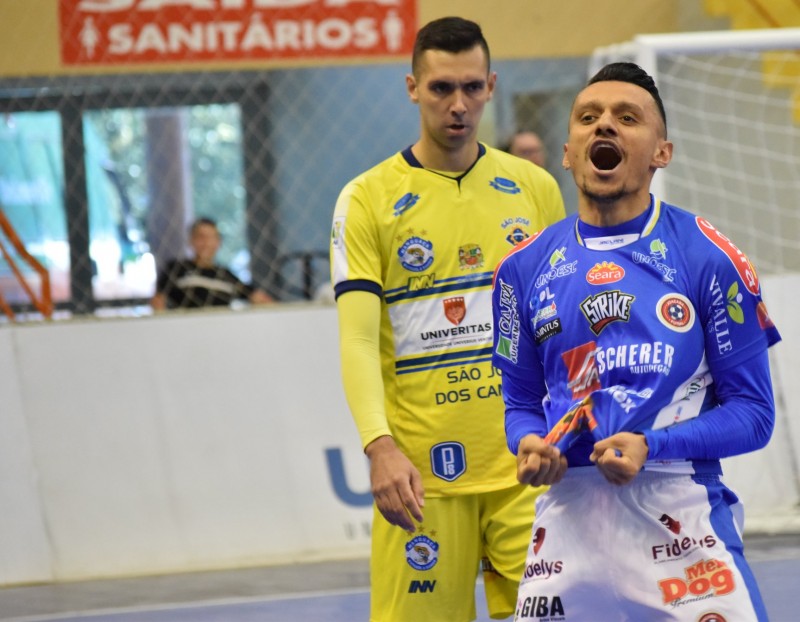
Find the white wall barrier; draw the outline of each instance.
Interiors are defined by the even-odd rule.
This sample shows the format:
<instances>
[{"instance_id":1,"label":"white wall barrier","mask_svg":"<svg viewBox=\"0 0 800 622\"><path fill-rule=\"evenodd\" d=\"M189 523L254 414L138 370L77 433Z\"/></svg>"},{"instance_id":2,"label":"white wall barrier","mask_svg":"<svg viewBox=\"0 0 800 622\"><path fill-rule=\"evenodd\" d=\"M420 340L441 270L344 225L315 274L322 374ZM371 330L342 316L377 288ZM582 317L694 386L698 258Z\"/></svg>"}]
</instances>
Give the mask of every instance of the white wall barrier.
<instances>
[{"instance_id":1,"label":"white wall barrier","mask_svg":"<svg viewBox=\"0 0 800 622\"><path fill-rule=\"evenodd\" d=\"M71 580L367 556L371 518L368 469L341 390L335 309L311 305L110 320L81 320L0 327L0 584ZM766 302L785 339L773 355L781 408L775 437L766 451L726 461L727 480L739 491L756 526L761 517L798 514L797 456L800 452L800 426L796 418L800 396L797 324L794 320L800 278L782 277L765 281Z\"/></svg>"},{"instance_id":2,"label":"white wall barrier","mask_svg":"<svg viewBox=\"0 0 800 622\"><path fill-rule=\"evenodd\" d=\"M82 321L0 328L0 389L3 395L0 419L0 580L2 584L167 572L367 555L371 517L367 466L341 390L334 308L276 308L235 313L205 313L122 320Z\"/></svg>"}]
</instances>

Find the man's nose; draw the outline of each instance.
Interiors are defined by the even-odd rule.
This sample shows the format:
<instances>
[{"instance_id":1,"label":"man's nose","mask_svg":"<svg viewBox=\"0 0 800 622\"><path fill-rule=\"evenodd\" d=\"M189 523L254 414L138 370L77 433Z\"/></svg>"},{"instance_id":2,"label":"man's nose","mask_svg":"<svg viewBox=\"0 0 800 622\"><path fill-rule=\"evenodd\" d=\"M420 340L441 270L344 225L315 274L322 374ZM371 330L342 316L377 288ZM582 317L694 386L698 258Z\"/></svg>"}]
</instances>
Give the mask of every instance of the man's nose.
<instances>
[{"instance_id":1,"label":"man's nose","mask_svg":"<svg viewBox=\"0 0 800 622\"><path fill-rule=\"evenodd\" d=\"M454 93L452 102L451 107L451 111L455 114L464 114L467 110L465 98L463 92L458 88Z\"/></svg>"},{"instance_id":2,"label":"man's nose","mask_svg":"<svg viewBox=\"0 0 800 622\"><path fill-rule=\"evenodd\" d=\"M608 133L610 132L616 134L617 130L617 126L616 119L611 112L603 112L598 119L596 126L596 131L599 133Z\"/></svg>"}]
</instances>

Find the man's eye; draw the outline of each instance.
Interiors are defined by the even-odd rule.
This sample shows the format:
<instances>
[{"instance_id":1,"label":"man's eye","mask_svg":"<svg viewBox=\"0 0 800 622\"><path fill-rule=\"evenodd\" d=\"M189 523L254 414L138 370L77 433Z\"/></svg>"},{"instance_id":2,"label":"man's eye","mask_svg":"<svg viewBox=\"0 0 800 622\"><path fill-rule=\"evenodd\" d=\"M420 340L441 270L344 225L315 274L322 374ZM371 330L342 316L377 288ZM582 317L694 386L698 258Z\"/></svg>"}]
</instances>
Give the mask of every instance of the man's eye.
<instances>
[{"instance_id":1,"label":"man's eye","mask_svg":"<svg viewBox=\"0 0 800 622\"><path fill-rule=\"evenodd\" d=\"M453 90L451 85L444 83L434 83L431 87L432 91L438 94L447 94Z\"/></svg>"}]
</instances>

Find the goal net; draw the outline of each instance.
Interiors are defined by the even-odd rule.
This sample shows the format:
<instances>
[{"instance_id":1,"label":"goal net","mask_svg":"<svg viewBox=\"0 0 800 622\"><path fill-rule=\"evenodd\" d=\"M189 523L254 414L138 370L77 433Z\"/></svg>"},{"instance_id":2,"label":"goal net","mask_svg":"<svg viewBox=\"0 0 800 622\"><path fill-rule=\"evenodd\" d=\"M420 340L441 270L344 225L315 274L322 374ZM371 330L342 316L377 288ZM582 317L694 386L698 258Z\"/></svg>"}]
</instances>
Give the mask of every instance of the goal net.
<instances>
[{"instance_id":1,"label":"goal net","mask_svg":"<svg viewBox=\"0 0 800 622\"><path fill-rule=\"evenodd\" d=\"M590 74L609 62L628 60L638 63L655 78L667 112L669 138L675 145L672 163L656 174L652 190L662 199L704 216L747 254L759 271L767 304L785 342L772 349L773 375L778 413L775 434L766 450L726 461L726 476L747 504L750 529L783 531L800 529L800 423L792 416L800 405L800 393L792 381L800 367L794 348L796 293L800 288L800 125L800 29L761 30L640 36L623 44L597 49L590 60Z\"/></svg>"}]
</instances>

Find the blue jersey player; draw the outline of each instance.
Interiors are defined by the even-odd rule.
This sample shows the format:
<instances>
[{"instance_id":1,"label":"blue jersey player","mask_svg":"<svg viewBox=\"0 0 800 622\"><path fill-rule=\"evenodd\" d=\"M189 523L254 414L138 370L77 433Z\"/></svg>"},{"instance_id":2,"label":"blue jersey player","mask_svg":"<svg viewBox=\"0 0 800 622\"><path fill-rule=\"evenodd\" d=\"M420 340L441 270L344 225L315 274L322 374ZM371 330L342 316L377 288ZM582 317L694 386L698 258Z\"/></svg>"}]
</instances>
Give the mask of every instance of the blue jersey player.
<instances>
[{"instance_id":1,"label":"blue jersey player","mask_svg":"<svg viewBox=\"0 0 800 622\"><path fill-rule=\"evenodd\" d=\"M741 503L721 481L720 459L762 448L769 440L775 421L767 348L781 339L763 304L757 273L745 255L709 222L649 194L654 171L668 165L672 155L663 105L652 78L634 63L612 63L595 75L574 101L563 163L573 174L579 193L578 214L541 231L510 252L496 270L493 289L494 337L493 363L502 370L507 442L517 459L517 478L528 485L553 485L536 503L536 518L517 600L516 620L610 621L669 620L714 622L768 619L753 575L743 555Z\"/></svg>"}]
</instances>

